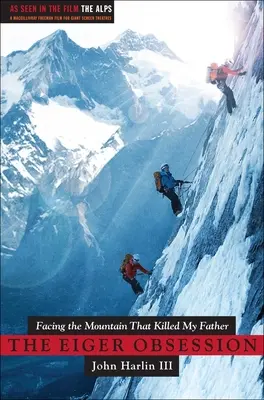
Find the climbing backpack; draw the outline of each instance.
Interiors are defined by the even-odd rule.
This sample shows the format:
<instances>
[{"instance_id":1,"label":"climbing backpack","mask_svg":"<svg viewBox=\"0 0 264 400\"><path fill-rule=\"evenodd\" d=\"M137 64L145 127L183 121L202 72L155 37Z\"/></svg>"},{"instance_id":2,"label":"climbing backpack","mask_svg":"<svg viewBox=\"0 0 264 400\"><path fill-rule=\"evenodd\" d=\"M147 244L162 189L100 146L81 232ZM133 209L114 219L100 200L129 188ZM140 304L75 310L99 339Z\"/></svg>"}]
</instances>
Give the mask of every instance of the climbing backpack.
<instances>
[{"instance_id":1,"label":"climbing backpack","mask_svg":"<svg viewBox=\"0 0 264 400\"><path fill-rule=\"evenodd\" d=\"M206 83L210 83L214 82L217 78L218 72L218 64L214 63L211 64L211 65L207 67L207 70Z\"/></svg>"},{"instance_id":2,"label":"climbing backpack","mask_svg":"<svg viewBox=\"0 0 264 400\"><path fill-rule=\"evenodd\" d=\"M161 175L159 171L155 171L153 175L154 177L156 188L157 191L161 193L165 192L164 191L164 189L162 185L161 179Z\"/></svg>"},{"instance_id":3,"label":"climbing backpack","mask_svg":"<svg viewBox=\"0 0 264 400\"><path fill-rule=\"evenodd\" d=\"M131 254L126 254L124 259L122 263L120 268L120 272L123 274L125 271L125 267L128 263L133 257Z\"/></svg>"}]
</instances>

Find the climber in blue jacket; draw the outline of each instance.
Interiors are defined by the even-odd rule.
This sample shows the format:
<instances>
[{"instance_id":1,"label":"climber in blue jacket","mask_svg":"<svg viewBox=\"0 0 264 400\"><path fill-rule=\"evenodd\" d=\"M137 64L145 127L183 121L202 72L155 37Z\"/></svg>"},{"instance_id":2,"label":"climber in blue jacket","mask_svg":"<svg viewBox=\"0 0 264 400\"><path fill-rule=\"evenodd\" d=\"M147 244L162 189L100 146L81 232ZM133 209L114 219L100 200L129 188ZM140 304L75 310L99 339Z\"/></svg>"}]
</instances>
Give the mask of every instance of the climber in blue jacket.
<instances>
[{"instance_id":1,"label":"climber in blue jacket","mask_svg":"<svg viewBox=\"0 0 264 400\"><path fill-rule=\"evenodd\" d=\"M161 182L163 189L163 195L170 199L173 212L176 216L180 214L182 211L182 205L179 199L179 198L175 192L175 188L176 186L180 186L185 182L181 180L175 180L170 171L169 170L169 164L165 163L161 165Z\"/></svg>"}]
</instances>

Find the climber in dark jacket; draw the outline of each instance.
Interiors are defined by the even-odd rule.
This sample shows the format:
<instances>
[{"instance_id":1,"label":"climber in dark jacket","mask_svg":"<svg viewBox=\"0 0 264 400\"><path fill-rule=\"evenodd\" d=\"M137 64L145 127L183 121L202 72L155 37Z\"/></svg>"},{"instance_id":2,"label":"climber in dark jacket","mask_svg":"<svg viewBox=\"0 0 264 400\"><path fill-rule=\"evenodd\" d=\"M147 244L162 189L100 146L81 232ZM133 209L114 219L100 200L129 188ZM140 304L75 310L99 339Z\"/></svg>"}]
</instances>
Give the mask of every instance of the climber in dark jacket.
<instances>
[{"instance_id":1,"label":"climber in dark jacket","mask_svg":"<svg viewBox=\"0 0 264 400\"><path fill-rule=\"evenodd\" d=\"M181 180L175 180L170 171L169 170L169 164L165 163L161 165L161 182L163 189L163 195L170 199L173 212L176 216L180 214L182 211L182 206L180 201L179 198L175 192L175 186L180 186L185 182Z\"/></svg>"}]
</instances>

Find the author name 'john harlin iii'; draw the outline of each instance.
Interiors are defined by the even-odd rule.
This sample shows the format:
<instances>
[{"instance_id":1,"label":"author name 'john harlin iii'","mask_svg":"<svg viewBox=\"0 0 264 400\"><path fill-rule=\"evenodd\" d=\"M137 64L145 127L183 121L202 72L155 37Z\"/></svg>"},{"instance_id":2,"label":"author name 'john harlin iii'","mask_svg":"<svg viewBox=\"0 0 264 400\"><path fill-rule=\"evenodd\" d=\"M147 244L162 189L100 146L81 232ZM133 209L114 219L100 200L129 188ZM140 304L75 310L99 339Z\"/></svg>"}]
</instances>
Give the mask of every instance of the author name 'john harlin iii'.
<instances>
[{"instance_id":1,"label":"author name 'john harlin iii'","mask_svg":"<svg viewBox=\"0 0 264 400\"><path fill-rule=\"evenodd\" d=\"M113 371L117 370L126 371L153 371L157 370L172 371L173 369L173 362L171 361L160 361L156 364L145 361L136 362L132 363L131 361L120 361L120 363L118 367L116 363L109 363L106 361L101 362L95 361L93 359L92 364L91 372L102 371L107 371L111 370Z\"/></svg>"}]
</instances>

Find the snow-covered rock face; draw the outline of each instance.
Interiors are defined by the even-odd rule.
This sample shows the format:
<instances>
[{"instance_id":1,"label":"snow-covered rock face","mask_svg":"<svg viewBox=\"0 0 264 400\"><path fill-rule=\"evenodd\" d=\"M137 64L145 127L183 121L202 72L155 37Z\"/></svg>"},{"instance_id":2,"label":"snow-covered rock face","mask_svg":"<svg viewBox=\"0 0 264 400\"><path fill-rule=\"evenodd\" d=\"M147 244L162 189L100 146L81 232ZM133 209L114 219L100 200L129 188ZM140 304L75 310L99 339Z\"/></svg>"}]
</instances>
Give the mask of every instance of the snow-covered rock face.
<instances>
[{"instance_id":1,"label":"snow-covered rock face","mask_svg":"<svg viewBox=\"0 0 264 400\"><path fill-rule=\"evenodd\" d=\"M5 106L2 112L7 112L13 103L19 100L23 92L29 92L33 99L42 103L47 104L47 97L52 98L59 96L68 96L80 109L93 109L97 103L102 104L112 109L117 108L127 117L131 106L135 104L135 95L122 71L133 67L128 65L129 57L127 57L129 51L138 52L142 50L148 50L153 53L157 52L165 58L178 59L163 42L158 41L153 35L142 36L130 31L125 32L119 39L108 46L104 51L100 48L83 49L70 40L64 31L60 30L34 44L27 52L15 52L2 59L3 71L3 89L6 100L3 95ZM11 89L10 81L14 89Z\"/></svg>"},{"instance_id":2,"label":"snow-covered rock face","mask_svg":"<svg viewBox=\"0 0 264 400\"><path fill-rule=\"evenodd\" d=\"M142 35L130 29L129 29L120 35L113 41L101 47L109 51L113 51L114 53L125 54L129 55L128 52L130 51L134 51L149 50L156 53L159 53L168 58L177 60L181 62L182 60L174 53L169 49L165 42L160 41L152 34Z\"/></svg>"},{"instance_id":3,"label":"snow-covered rock face","mask_svg":"<svg viewBox=\"0 0 264 400\"><path fill-rule=\"evenodd\" d=\"M117 64L111 61L107 55L100 49L83 49L70 40L65 32L59 30L46 38L36 42L27 52L15 52L6 57L5 63L6 67L6 73L12 74L16 73L16 79L19 71L19 80L23 82L24 86L24 95L28 93L35 100L43 104L47 104L48 98L53 98L59 96L66 96L70 98L75 105L81 109L93 109L97 103L102 104L113 109L117 107L125 113L128 106L133 104L133 93L128 90L126 82ZM115 85L112 84L114 79Z\"/></svg>"},{"instance_id":4,"label":"snow-covered rock face","mask_svg":"<svg viewBox=\"0 0 264 400\"><path fill-rule=\"evenodd\" d=\"M234 91L238 106L231 117L227 113L224 98L221 102L214 121L208 128L206 141L200 161L200 166L189 197L183 222L170 246L166 248L155 266L153 274L149 281L144 295L140 296L131 310L130 315L179 315L231 315L236 316L238 334L263 334L263 308L261 311L263 296L263 138L263 98L263 51L262 3L259 1L251 18L245 40L237 59L238 64L242 61L248 75L231 79L230 84ZM262 366L260 357L227 357L180 357L180 378L177 378L123 378L99 378L90 399L191 399L217 399L226 397L240 399L262 399L262 381L260 377Z\"/></svg>"},{"instance_id":5,"label":"snow-covered rock face","mask_svg":"<svg viewBox=\"0 0 264 400\"><path fill-rule=\"evenodd\" d=\"M186 64L174 53L169 49L166 43L158 41L154 35L141 35L131 30L127 30L113 41L103 47L105 51L113 60L118 60L121 56L123 73L136 97L137 101L134 107L130 108L130 118L135 120L140 123L144 122L155 127L157 121L151 124L156 112L166 109L170 112L166 119L171 125L171 115L175 114L178 124L174 121L176 127L184 125L187 121L182 122L182 115L188 118L193 119L197 117L201 111L199 107L201 98L206 104L213 96L210 86L203 84L204 77L197 76L197 70ZM158 109L151 115L150 109Z\"/></svg>"},{"instance_id":6,"label":"snow-covered rock face","mask_svg":"<svg viewBox=\"0 0 264 400\"><path fill-rule=\"evenodd\" d=\"M43 141L36 135L25 108L22 104L16 104L10 110L1 120L2 135L1 144L1 199L2 221L2 229L1 233L2 239L2 243L8 248L17 248L25 231L28 216L28 212L30 197L44 171L45 163L47 159L48 151L47 147ZM4 256L10 258L10 252L8 256L3 249Z\"/></svg>"},{"instance_id":7,"label":"snow-covered rock face","mask_svg":"<svg viewBox=\"0 0 264 400\"><path fill-rule=\"evenodd\" d=\"M36 188L42 194L44 201L54 206L54 196L63 188L67 198L72 194L80 194L84 188L96 175L102 168L123 146L117 121L100 122L90 113L84 113L74 106L67 107L52 100L47 106L34 102L29 106L24 100L14 106L2 117L2 151L1 155L2 171L1 179L2 187L2 242L8 248L17 248L25 232L28 217L30 197ZM10 255L3 250L4 257L10 259Z\"/></svg>"},{"instance_id":8,"label":"snow-covered rock face","mask_svg":"<svg viewBox=\"0 0 264 400\"><path fill-rule=\"evenodd\" d=\"M87 184L100 170L109 159L123 146L123 142L117 133L123 120L121 108L109 108L107 94L114 91L104 86L106 96L99 98L103 88L96 86L85 72L85 66L89 64L89 74L91 73L95 82L103 73L107 82L111 81L108 75L112 71L105 64L107 58L101 50L85 50L76 45L69 39L64 31L57 31L52 35L36 43L27 51L12 52L9 56L1 58L2 70L1 84L2 94L1 102L2 148L2 220L3 224L2 239L4 246L2 253L5 259L10 259L12 252L4 250L17 248L25 232L28 217L30 197L37 186L47 200L50 194L67 181L68 193L80 193ZM117 72L116 79L122 92L122 82L125 83L123 75L113 63L113 67ZM115 144L101 148L110 138L115 136ZM67 161L67 166L59 170L61 153L63 153L62 163ZM50 183L48 192L44 182L48 174ZM56 164L56 176L51 177L51 170Z\"/></svg>"}]
</instances>

